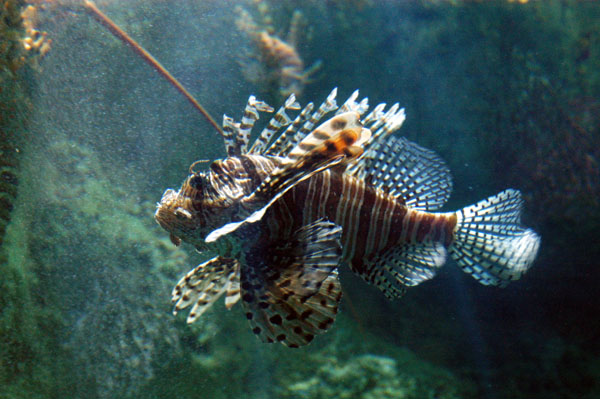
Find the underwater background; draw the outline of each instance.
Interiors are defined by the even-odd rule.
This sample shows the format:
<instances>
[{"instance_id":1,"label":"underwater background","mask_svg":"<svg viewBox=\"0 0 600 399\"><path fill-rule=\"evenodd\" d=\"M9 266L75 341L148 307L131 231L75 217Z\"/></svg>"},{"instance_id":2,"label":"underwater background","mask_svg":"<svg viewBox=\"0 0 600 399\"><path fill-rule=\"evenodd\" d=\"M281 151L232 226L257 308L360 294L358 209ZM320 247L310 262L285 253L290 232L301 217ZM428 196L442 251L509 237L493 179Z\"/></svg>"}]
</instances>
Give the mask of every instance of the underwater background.
<instances>
[{"instance_id":1,"label":"underwater background","mask_svg":"<svg viewBox=\"0 0 600 399\"><path fill-rule=\"evenodd\" d=\"M532 270L506 288L484 287L449 262L436 278L408 291L402 299L392 302L343 267L340 271L344 295L341 310L331 330L300 350L260 343L250 330L239 306L228 312L220 301L192 326L171 315L170 290L182 275L206 258L189 246L175 247L152 218L164 189L178 187L194 160L225 157L221 138L180 93L95 19L80 0L6 0L0 7L0 398L363 398L600 398L600 240L600 3L593 1L553 0L542 1L342 0L334 1L98 0L95 4L158 59L218 121L223 113L239 118L250 94L278 108L289 90L298 91L300 103L321 102L335 86L343 100L357 88L374 103L400 103L408 117L399 134L437 152L448 163L454 179L454 192L445 210L458 209L509 187L521 189L526 199L524 222L542 236L541 250ZM259 31L286 42L289 57L301 59L300 77L290 82L259 40Z\"/></svg>"}]
</instances>

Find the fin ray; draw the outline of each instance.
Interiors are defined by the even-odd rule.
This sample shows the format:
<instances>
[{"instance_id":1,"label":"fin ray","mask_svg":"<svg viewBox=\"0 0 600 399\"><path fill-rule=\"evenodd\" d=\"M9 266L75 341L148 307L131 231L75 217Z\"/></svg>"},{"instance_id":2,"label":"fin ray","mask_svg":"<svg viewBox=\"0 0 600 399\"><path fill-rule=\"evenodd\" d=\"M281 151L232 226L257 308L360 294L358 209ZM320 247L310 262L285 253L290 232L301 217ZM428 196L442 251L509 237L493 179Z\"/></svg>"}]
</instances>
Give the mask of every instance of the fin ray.
<instances>
[{"instance_id":1,"label":"fin ray","mask_svg":"<svg viewBox=\"0 0 600 399\"><path fill-rule=\"evenodd\" d=\"M438 269L443 266L446 260L446 250L442 244L433 242L425 242L421 243L407 244L400 246L396 246L366 264L368 272L365 277L368 281L372 280L377 287L390 299L398 298L403 295L407 287L412 287L421 283L434 277Z\"/></svg>"},{"instance_id":2,"label":"fin ray","mask_svg":"<svg viewBox=\"0 0 600 399\"><path fill-rule=\"evenodd\" d=\"M449 198L452 188L452 181L450 172L444 161L434 152L419 146L404 138L391 137L374 148L368 150L360 160L357 168L350 168L347 172L367 181L371 184L399 198L403 199L405 204L413 209L430 211L439 209Z\"/></svg>"},{"instance_id":3,"label":"fin ray","mask_svg":"<svg viewBox=\"0 0 600 399\"><path fill-rule=\"evenodd\" d=\"M296 134L301 127L306 121L309 114L313 111L314 105L311 101L302 109L300 113L288 127L263 153L264 155L279 156L284 153L286 148L293 147L292 143L296 141Z\"/></svg>"},{"instance_id":4,"label":"fin ray","mask_svg":"<svg viewBox=\"0 0 600 399\"><path fill-rule=\"evenodd\" d=\"M228 223L210 233L204 240L208 243L213 242L222 237L235 231L240 227L247 223L254 223L260 220L264 215L270 206L283 196L286 192L297 184L327 169L339 164L344 160L342 155L337 157L323 159L308 163L297 165L293 165L283 169L276 169L273 174L266 178L258 189L249 196L242 200L250 210L251 214L241 221Z\"/></svg>"},{"instance_id":5,"label":"fin ray","mask_svg":"<svg viewBox=\"0 0 600 399\"><path fill-rule=\"evenodd\" d=\"M338 107L335 99L337 95L337 88L334 88L323 103L319 107L302 125L294 136L287 135L288 140L283 144L282 144L278 153L273 155L282 156L287 156L291 150L293 150L313 129L316 124L328 113L337 109Z\"/></svg>"},{"instance_id":6,"label":"fin ray","mask_svg":"<svg viewBox=\"0 0 600 399\"><path fill-rule=\"evenodd\" d=\"M524 228L520 224L520 219L523 203L521 193L517 190L509 189L456 212L457 218L457 223L454 240L450 247L450 255L466 273L470 274L482 284L504 286L510 281L516 280L531 267L539 248L540 238L533 230Z\"/></svg>"},{"instance_id":7,"label":"fin ray","mask_svg":"<svg viewBox=\"0 0 600 399\"><path fill-rule=\"evenodd\" d=\"M180 280L174 288L172 294L172 300L175 304L173 314L176 315L178 311L186 308L192 306L189 314L187 318L187 323L193 323L207 310L212 306L217 299L225 293L226 295L226 307L229 309L239 300L240 296L239 282L240 266L238 260L219 256L201 264L189 272Z\"/></svg>"},{"instance_id":8,"label":"fin ray","mask_svg":"<svg viewBox=\"0 0 600 399\"><path fill-rule=\"evenodd\" d=\"M228 156L239 156L242 154L241 147L241 143L239 139L239 124L236 124L232 118L227 116L228 115L223 115L223 135L226 152Z\"/></svg>"},{"instance_id":9,"label":"fin ray","mask_svg":"<svg viewBox=\"0 0 600 399\"><path fill-rule=\"evenodd\" d=\"M257 100L254 96L250 96L244 111L241 122L239 125L238 143L240 154L237 156L245 154L248 152L248 145L250 138L251 131L255 123L259 118L259 112L273 112L273 108L264 102Z\"/></svg>"},{"instance_id":10,"label":"fin ray","mask_svg":"<svg viewBox=\"0 0 600 399\"><path fill-rule=\"evenodd\" d=\"M347 112L333 117L318 127L295 147L281 163L260 185L254 192L241 200L241 204L250 214L243 220L229 223L211 232L206 238L206 242L214 242L220 237L232 233L246 223L253 223L261 219L269 207L295 185L325 170L353 159L362 154L362 146L370 137L370 130L362 127L359 121L359 114L355 112Z\"/></svg>"},{"instance_id":11,"label":"fin ray","mask_svg":"<svg viewBox=\"0 0 600 399\"><path fill-rule=\"evenodd\" d=\"M333 324L341 298L341 288L337 276L337 269L341 256L341 228L330 222L319 220L301 228L289 238L260 244L250 250L246 255L247 264L242 267L241 277L242 303L253 332L264 342L281 342L292 347L305 345L312 341L315 335L323 333Z\"/></svg>"},{"instance_id":12,"label":"fin ray","mask_svg":"<svg viewBox=\"0 0 600 399\"><path fill-rule=\"evenodd\" d=\"M291 94L283 105L271 119L255 141L249 152L251 154L260 154L264 152L267 145L271 140L272 136L281 128L289 125L292 121L286 113L286 110L295 110L300 109L300 104L297 102L294 94Z\"/></svg>"},{"instance_id":13,"label":"fin ray","mask_svg":"<svg viewBox=\"0 0 600 399\"><path fill-rule=\"evenodd\" d=\"M359 90L355 90L352 94L336 112L335 114L337 115L348 112L352 111L357 112L362 115L367 111L369 106L368 103L368 98L363 99L357 103L356 100L359 94Z\"/></svg>"}]
</instances>

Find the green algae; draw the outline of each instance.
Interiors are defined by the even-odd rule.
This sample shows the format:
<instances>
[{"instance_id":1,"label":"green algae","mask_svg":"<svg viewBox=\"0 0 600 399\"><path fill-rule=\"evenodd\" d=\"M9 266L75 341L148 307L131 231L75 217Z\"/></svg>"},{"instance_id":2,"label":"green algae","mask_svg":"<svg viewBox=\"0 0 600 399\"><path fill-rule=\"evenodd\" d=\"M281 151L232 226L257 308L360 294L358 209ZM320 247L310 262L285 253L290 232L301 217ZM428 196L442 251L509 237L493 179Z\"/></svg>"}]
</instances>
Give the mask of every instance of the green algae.
<instances>
[{"instance_id":1,"label":"green algae","mask_svg":"<svg viewBox=\"0 0 600 399\"><path fill-rule=\"evenodd\" d=\"M17 211L17 196L22 146L28 136L28 122L32 111L31 91L35 85L31 59L23 47L24 30L20 15L24 2L8 0L0 4L0 198L0 268L1 272L0 289L0 398L45 398L57 390L57 381L52 375L55 370L61 370L60 365L53 364L57 342L53 334L45 334L44 330L53 331L61 321L46 305L45 298L40 297L36 289L40 283L27 254L26 227L23 221L23 211Z\"/></svg>"},{"instance_id":2,"label":"green algae","mask_svg":"<svg viewBox=\"0 0 600 399\"><path fill-rule=\"evenodd\" d=\"M6 395L54 396L69 389L75 397L111 397L130 394L153 375L155 362L161 363L161 357L175 355L179 350L179 337L169 313L168 298L172 279L189 260L160 237L152 219L152 202L137 203L111 182L97 155L88 148L63 138L54 132L55 142L42 150L27 146L28 156L24 159L18 216L11 228L7 279L3 280L2 349L4 353L2 373Z\"/></svg>"},{"instance_id":3,"label":"green algae","mask_svg":"<svg viewBox=\"0 0 600 399\"><path fill-rule=\"evenodd\" d=\"M156 236L157 230L151 218L153 207L150 202L138 204L109 179L97 155L92 151L73 142L57 140L55 144L45 149L46 159L36 157L30 177L38 182L26 195L30 202L28 233L29 257L36 265L38 274L44 276L43 285L38 288L56 304L56 311L64 320L61 332L62 347L72 355L68 361L79 381L76 392L81 396L113 397L131 392L153 375L153 365L160 353L178 353L178 335L170 318L167 299L170 288L170 275L188 260L170 249Z\"/></svg>"}]
</instances>

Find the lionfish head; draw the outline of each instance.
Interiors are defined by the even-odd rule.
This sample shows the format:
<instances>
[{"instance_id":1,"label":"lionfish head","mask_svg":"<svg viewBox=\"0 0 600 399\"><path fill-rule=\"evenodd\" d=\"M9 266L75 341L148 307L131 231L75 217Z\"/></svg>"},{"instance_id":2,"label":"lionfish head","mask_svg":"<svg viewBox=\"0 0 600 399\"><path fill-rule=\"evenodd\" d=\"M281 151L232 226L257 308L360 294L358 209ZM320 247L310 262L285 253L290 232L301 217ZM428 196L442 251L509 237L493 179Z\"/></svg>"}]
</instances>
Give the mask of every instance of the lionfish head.
<instances>
[{"instance_id":1,"label":"lionfish head","mask_svg":"<svg viewBox=\"0 0 600 399\"><path fill-rule=\"evenodd\" d=\"M193 172L186 179L179 190L167 189L163 195L155 213L155 219L159 225L170 233L171 241L178 246L182 240L189 243L202 250L206 249L205 237L213 230L232 220L235 216L236 203L235 196L215 185L210 172Z\"/></svg>"}]
</instances>

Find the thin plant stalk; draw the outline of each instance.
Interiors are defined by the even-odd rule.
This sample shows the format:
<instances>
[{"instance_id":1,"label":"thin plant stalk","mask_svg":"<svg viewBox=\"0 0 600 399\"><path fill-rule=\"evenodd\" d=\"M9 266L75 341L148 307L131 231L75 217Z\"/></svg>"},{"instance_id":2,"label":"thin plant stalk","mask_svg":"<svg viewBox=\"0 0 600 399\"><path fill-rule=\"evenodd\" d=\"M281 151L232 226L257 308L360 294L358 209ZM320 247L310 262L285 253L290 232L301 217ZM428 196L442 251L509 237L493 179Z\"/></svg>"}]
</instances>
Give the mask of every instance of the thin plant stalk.
<instances>
[{"instance_id":1,"label":"thin plant stalk","mask_svg":"<svg viewBox=\"0 0 600 399\"><path fill-rule=\"evenodd\" d=\"M86 8L97 21L108 29L113 35L126 44L139 56L144 59L147 63L161 75L185 97L204 117L215 129L223 137L223 132L221 128L204 108L183 86L168 70L164 67L146 50L117 25L107 16L99 10L93 1L85 0L84 5Z\"/></svg>"}]
</instances>

